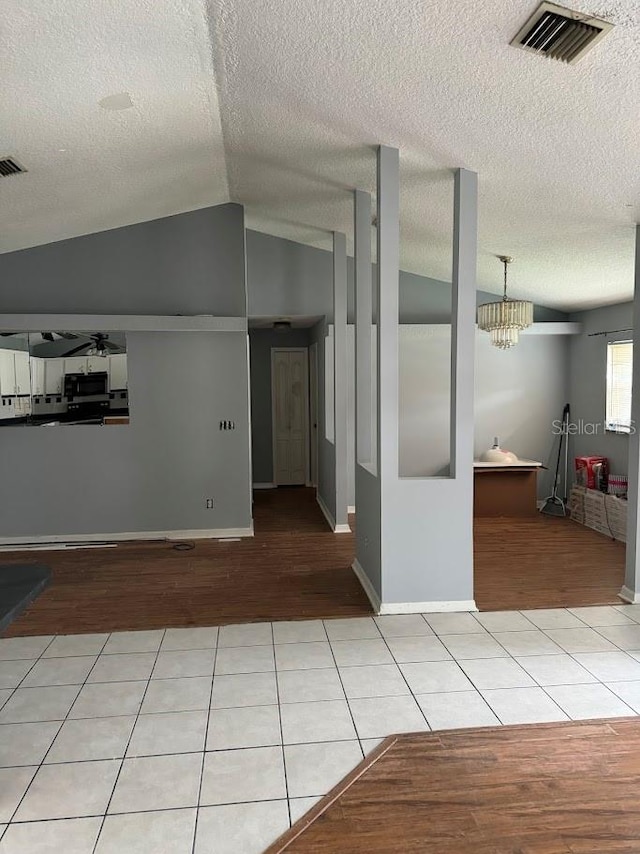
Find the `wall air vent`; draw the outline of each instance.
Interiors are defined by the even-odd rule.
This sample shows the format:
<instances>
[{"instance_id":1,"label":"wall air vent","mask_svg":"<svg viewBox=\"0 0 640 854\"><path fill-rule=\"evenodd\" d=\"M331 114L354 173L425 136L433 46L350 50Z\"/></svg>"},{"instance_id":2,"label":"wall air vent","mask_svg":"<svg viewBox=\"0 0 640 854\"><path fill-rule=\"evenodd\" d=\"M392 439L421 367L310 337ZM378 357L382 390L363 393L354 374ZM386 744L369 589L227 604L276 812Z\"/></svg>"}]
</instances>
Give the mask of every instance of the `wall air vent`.
<instances>
[{"instance_id":1,"label":"wall air vent","mask_svg":"<svg viewBox=\"0 0 640 854\"><path fill-rule=\"evenodd\" d=\"M20 164L14 157L7 156L7 157L0 158L0 177L7 177L18 174L25 173L27 170L23 167Z\"/></svg>"},{"instance_id":2,"label":"wall air vent","mask_svg":"<svg viewBox=\"0 0 640 854\"><path fill-rule=\"evenodd\" d=\"M544 1L511 41L511 45L571 64L575 64L600 40L612 29L613 24Z\"/></svg>"}]
</instances>

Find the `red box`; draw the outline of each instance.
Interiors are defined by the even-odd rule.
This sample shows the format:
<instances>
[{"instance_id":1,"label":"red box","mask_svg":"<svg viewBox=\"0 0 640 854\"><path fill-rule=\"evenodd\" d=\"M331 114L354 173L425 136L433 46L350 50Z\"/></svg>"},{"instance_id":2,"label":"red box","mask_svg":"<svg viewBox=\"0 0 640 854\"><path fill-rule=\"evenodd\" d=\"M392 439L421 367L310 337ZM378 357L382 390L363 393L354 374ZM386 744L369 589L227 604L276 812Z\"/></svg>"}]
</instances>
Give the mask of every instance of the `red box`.
<instances>
[{"instance_id":1,"label":"red box","mask_svg":"<svg viewBox=\"0 0 640 854\"><path fill-rule=\"evenodd\" d=\"M576 481L577 484L592 489L606 490L608 470L608 458L600 456L580 456L574 458Z\"/></svg>"}]
</instances>

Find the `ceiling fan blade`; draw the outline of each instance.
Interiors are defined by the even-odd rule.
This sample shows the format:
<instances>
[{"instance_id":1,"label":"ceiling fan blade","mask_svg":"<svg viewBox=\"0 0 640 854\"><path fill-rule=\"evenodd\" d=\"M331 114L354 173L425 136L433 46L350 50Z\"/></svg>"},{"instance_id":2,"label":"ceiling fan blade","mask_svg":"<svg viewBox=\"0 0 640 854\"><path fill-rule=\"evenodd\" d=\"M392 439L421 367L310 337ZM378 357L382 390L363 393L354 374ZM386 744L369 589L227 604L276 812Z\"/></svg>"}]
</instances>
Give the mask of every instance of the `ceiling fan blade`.
<instances>
[{"instance_id":1,"label":"ceiling fan blade","mask_svg":"<svg viewBox=\"0 0 640 854\"><path fill-rule=\"evenodd\" d=\"M110 341L104 341L104 347L109 350L119 352L124 352L124 346L114 343Z\"/></svg>"},{"instance_id":2,"label":"ceiling fan blade","mask_svg":"<svg viewBox=\"0 0 640 854\"><path fill-rule=\"evenodd\" d=\"M19 333L11 332L2 332L0 335L2 337L9 337L15 335Z\"/></svg>"},{"instance_id":3,"label":"ceiling fan blade","mask_svg":"<svg viewBox=\"0 0 640 854\"><path fill-rule=\"evenodd\" d=\"M62 338L68 340L75 340L79 337L76 334L68 332L56 331L55 335L56 334Z\"/></svg>"},{"instance_id":4,"label":"ceiling fan blade","mask_svg":"<svg viewBox=\"0 0 640 854\"><path fill-rule=\"evenodd\" d=\"M42 332L40 333L43 339L49 342L54 342L54 336L52 332Z\"/></svg>"},{"instance_id":5,"label":"ceiling fan blade","mask_svg":"<svg viewBox=\"0 0 640 854\"><path fill-rule=\"evenodd\" d=\"M83 350L86 350L91 345L86 342L62 354L63 357L67 357L72 356L78 353Z\"/></svg>"}]
</instances>

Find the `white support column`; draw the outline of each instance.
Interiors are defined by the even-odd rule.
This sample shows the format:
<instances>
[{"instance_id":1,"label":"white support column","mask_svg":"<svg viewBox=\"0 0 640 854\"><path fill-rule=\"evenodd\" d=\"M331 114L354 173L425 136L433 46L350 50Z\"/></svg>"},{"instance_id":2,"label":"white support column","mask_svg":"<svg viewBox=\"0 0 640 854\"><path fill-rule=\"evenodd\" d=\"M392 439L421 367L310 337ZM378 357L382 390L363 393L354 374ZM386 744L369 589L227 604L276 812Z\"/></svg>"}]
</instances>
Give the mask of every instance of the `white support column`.
<instances>
[{"instance_id":1,"label":"white support column","mask_svg":"<svg viewBox=\"0 0 640 854\"><path fill-rule=\"evenodd\" d=\"M477 228L477 175L461 168L454 173L454 220L451 334L450 470L442 476L410 477L400 474L399 455L399 151L383 146L378 150L377 317L377 477L360 465L356 465L357 553L354 569L376 610L381 614L476 610L473 594L473 414L475 331Z\"/></svg>"},{"instance_id":2,"label":"white support column","mask_svg":"<svg viewBox=\"0 0 640 854\"><path fill-rule=\"evenodd\" d=\"M379 477L391 480L398 480L398 353L399 299L399 153L397 149L381 146L378 150L377 237L377 269L376 284L377 306L377 399L378 435L377 448Z\"/></svg>"},{"instance_id":3,"label":"white support column","mask_svg":"<svg viewBox=\"0 0 640 854\"><path fill-rule=\"evenodd\" d=\"M348 401L347 378L347 261L346 236L338 232L333 232L333 280L334 326L333 342L334 350L334 437L335 459L335 493L336 503L334 532L339 533L351 532L348 522L348 494L347 449L347 409Z\"/></svg>"},{"instance_id":4,"label":"white support column","mask_svg":"<svg viewBox=\"0 0 640 854\"><path fill-rule=\"evenodd\" d=\"M450 429L450 478L462 478L467 483L472 494L473 485L474 401L473 397L475 340L477 240L477 174L463 169L455 171L454 188L454 209L451 325L451 406ZM473 507L472 497L467 509L472 520Z\"/></svg>"},{"instance_id":5,"label":"white support column","mask_svg":"<svg viewBox=\"0 0 640 854\"><path fill-rule=\"evenodd\" d=\"M354 194L354 265L356 300L356 435L355 502L357 518L356 533L356 556L353 567L376 612L380 609L382 580L381 557L381 491L377 449L379 445L379 407L373 405L377 383L377 368L374 376L373 361L371 233L371 198L368 193L356 190Z\"/></svg>"},{"instance_id":6,"label":"white support column","mask_svg":"<svg viewBox=\"0 0 640 854\"><path fill-rule=\"evenodd\" d=\"M636 225L635 267L635 281L633 315L634 344L633 354L632 404L631 408L632 424L636 429L629 435L628 458L628 512L625 581L620 593L621 599L633 603L640 603L640 503L639 499L640 469L640 402L640 341L636 336L640 327L640 225Z\"/></svg>"},{"instance_id":7,"label":"white support column","mask_svg":"<svg viewBox=\"0 0 640 854\"><path fill-rule=\"evenodd\" d=\"M375 446L372 442L373 424L372 395L372 285L371 244L371 216L372 210L370 194L357 189L354 193L354 271L356 320L355 325L356 379L356 463L375 469L375 462L372 451Z\"/></svg>"}]
</instances>

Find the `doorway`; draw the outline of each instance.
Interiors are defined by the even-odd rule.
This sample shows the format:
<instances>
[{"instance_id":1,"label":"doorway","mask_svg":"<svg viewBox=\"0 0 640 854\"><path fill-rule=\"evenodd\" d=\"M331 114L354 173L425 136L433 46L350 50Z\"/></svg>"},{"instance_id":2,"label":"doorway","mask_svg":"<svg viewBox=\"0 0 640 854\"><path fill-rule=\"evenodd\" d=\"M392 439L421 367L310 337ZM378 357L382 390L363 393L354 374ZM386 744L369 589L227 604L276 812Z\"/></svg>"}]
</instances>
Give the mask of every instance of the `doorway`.
<instances>
[{"instance_id":1,"label":"doorway","mask_svg":"<svg viewBox=\"0 0 640 854\"><path fill-rule=\"evenodd\" d=\"M271 348L273 462L273 477L275 486L307 485L310 481L309 401L309 381L308 352L307 348Z\"/></svg>"}]
</instances>

